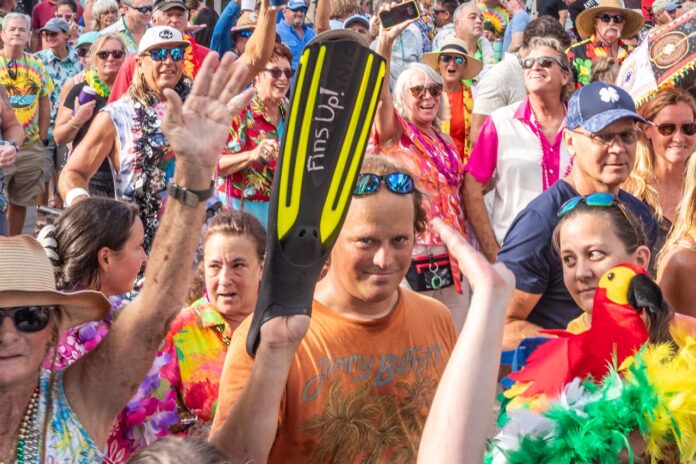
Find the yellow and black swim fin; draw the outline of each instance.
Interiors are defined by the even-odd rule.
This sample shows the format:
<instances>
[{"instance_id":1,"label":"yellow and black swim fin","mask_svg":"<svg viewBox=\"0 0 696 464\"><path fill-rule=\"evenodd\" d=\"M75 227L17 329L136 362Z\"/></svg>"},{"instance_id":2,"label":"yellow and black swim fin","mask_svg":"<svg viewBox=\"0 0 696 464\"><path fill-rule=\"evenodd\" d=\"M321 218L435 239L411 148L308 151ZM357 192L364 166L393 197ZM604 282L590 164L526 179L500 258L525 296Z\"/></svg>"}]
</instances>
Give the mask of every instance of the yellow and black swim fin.
<instances>
[{"instance_id":1,"label":"yellow and black swim fin","mask_svg":"<svg viewBox=\"0 0 696 464\"><path fill-rule=\"evenodd\" d=\"M353 31L342 29L319 34L303 50L298 66L272 187L268 225L268 237L262 282L247 341L247 352L253 356L259 344L260 328L263 323L275 317L310 313L316 282L344 221L368 141L385 73L385 60L368 48L363 38Z\"/></svg>"}]
</instances>

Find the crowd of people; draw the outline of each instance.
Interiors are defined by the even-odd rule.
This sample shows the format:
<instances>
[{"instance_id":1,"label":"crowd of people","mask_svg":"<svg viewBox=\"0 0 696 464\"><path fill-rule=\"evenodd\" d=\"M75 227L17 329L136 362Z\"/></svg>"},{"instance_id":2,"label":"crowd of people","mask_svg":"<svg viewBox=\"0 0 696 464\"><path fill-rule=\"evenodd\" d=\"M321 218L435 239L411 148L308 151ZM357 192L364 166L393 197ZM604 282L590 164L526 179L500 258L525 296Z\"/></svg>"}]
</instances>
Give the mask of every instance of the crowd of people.
<instances>
[{"instance_id":1,"label":"crowd of people","mask_svg":"<svg viewBox=\"0 0 696 464\"><path fill-rule=\"evenodd\" d=\"M390 14L399 5L382 0L291 0L278 8L266 0L232 0L219 12L198 0L43 0L25 15L13 0L0 3L0 387L0 463L295 462L482 462L498 430L492 424L501 377L501 353L556 328L578 335L592 330L593 310L602 276L619 264L647 270L659 287L665 311L636 307L653 344L670 342L674 353L696 332L696 287L690 283L696 263L696 99L679 85L657 89L639 106L615 80L621 64L651 32L688 12L691 0L660 0L635 10L618 0L482 0L420 0L417 17L384 28L380 13ZM291 87L304 65L303 50L329 30L339 30L385 62L374 121L344 223L314 291L311 315L282 316L264 322L255 357L246 349L264 272L275 176L287 127L292 122ZM655 446L643 427L624 437L630 455L656 457ZM682 463L696 457L672 442L661 449ZM505 454L492 449L487 462L506 462ZM696 432L696 426L679 423L685 437Z\"/></svg>"}]
</instances>

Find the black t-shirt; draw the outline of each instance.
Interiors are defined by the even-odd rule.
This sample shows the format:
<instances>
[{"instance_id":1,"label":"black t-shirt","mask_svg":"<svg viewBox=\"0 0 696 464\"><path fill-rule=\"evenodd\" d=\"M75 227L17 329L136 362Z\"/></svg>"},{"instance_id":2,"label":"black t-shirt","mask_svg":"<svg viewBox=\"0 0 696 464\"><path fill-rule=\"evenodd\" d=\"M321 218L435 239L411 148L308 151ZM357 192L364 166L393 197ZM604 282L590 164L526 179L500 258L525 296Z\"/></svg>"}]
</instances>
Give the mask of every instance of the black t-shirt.
<instances>
[{"instance_id":1,"label":"black t-shirt","mask_svg":"<svg viewBox=\"0 0 696 464\"><path fill-rule=\"evenodd\" d=\"M497 260L505 264L515 275L517 289L530 294L542 295L540 299L528 317L528 321L544 328L565 328L569 322L581 314L581 310L575 303L564 284L561 259L552 247L552 233L558 222L557 212L566 201L579 195L570 184L561 179L537 197L517 215L506 234ZM650 246L653 250L658 234L658 223L646 204L624 191L619 191L619 199L636 217L642 223Z\"/></svg>"},{"instance_id":2,"label":"black t-shirt","mask_svg":"<svg viewBox=\"0 0 696 464\"><path fill-rule=\"evenodd\" d=\"M107 103L107 99L98 95L95 96L96 105L93 113L91 117L78 131L73 141L73 149L79 144L86 134L89 127L98 113ZM70 91L63 105L71 110L74 110L74 102L76 97L78 97L82 89L87 85L84 81L75 85Z\"/></svg>"},{"instance_id":3,"label":"black t-shirt","mask_svg":"<svg viewBox=\"0 0 696 464\"><path fill-rule=\"evenodd\" d=\"M560 19L559 12L560 11L569 9L566 5L563 0L537 0L537 11L538 17L546 15L551 16L558 20Z\"/></svg>"}]
</instances>

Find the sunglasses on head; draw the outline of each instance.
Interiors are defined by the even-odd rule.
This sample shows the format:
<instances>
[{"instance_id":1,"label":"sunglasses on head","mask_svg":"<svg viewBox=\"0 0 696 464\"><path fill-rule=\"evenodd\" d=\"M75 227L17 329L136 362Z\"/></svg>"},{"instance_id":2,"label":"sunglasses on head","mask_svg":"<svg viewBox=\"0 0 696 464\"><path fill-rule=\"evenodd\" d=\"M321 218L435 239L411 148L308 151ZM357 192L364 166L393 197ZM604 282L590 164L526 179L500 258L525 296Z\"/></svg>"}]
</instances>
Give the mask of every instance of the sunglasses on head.
<instances>
[{"instance_id":1,"label":"sunglasses on head","mask_svg":"<svg viewBox=\"0 0 696 464\"><path fill-rule=\"evenodd\" d=\"M625 21L625 17L621 14L611 15L604 13L602 14L598 14L597 17L601 22L605 23L609 23L613 20L614 24L621 24Z\"/></svg>"},{"instance_id":2,"label":"sunglasses on head","mask_svg":"<svg viewBox=\"0 0 696 464\"><path fill-rule=\"evenodd\" d=\"M168 49L166 48L155 48L148 51L147 54L155 61L162 61L166 60L168 54L172 59L175 63L181 61L184 57L184 49L179 47L175 48Z\"/></svg>"},{"instance_id":3,"label":"sunglasses on head","mask_svg":"<svg viewBox=\"0 0 696 464\"><path fill-rule=\"evenodd\" d=\"M150 13L154 10L152 6L146 6L136 7L131 5L127 3L124 3L126 6L134 10L137 10L139 13L144 14Z\"/></svg>"},{"instance_id":4,"label":"sunglasses on head","mask_svg":"<svg viewBox=\"0 0 696 464\"><path fill-rule=\"evenodd\" d=\"M247 29L239 31L236 32L240 37L245 38L247 39L251 37L253 33L253 30Z\"/></svg>"},{"instance_id":5,"label":"sunglasses on head","mask_svg":"<svg viewBox=\"0 0 696 464\"><path fill-rule=\"evenodd\" d=\"M103 60L107 60L109 56L111 56L115 59L120 59L124 57L125 53L124 51L120 50L103 50L105 51L100 51L96 54L99 59Z\"/></svg>"},{"instance_id":6,"label":"sunglasses on head","mask_svg":"<svg viewBox=\"0 0 696 464\"><path fill-rule=\"evenodd\" d=\"M415 188L415 184L413 178L409 175L405 173L394 172L383 176L370 173L363 173L358 175L357 183L353 193L356 196L361 196L373 194L379 190L381 185L382 181L391 192L399 194L409 194L414 192Z\"/></svg>"},{"instance_id":7,"label":"sunglasses on head","mask_svg":"<svg viewBox=\"0 0 696 464\"><path fill-rule=\"evenodd\" d=\"M76 50L77 55L82 58L86 57L89 53L90 47L88 46L86 47L78 47Z\"/></svg>"},{"instance_id":8,"label":"sunglasses on head","mask_svg":"<svg viewBox=\"0 0 696 464\"><path fill-rule=\"evenodd\" d=\"M657 130L661 135L665 136L669 136L675 133L678 128L680 129L683 134L689 136L693 136L696 132L696 123L687 123L679 125L672 123L665 123L656 126Z\"/></svg>"},{"instance_id":9,"label":"sunglasses on head","mask_svg":"<svg viewBox=\"0 0 696 464\"><path fill-rule=\"evenodd\" d=\"M444 55L440 55L439 60L444 63L448 63L453 60L454 60L455 64L460 65L466 63L466 59L462 56L456 56L446 55L442 54Z\"/></svg>"},{"instance_id":10,"label":"sunglasses on head","mask_svg":"<svg viewBox=\"0 0 696 464\"><path fill-rule=\"evenodd\" d=\"M533 57L527 58L522 61L522 67L527 70L531 69L537 62L541 67L546 69L550 68L553 64L557 64L561 69L566 69L562 63L558 58L550 56L543 56L539 57Z\"/></svg>"},{"instance_id":11,"label":"sunglasses on head","mask_svg":"<svg viewBox=\"0 0 696 464\"><path fill-rule=\"evenodd\" d=\"M293 76L295 72L293 69L289 68L282 69L278 68L267 68L263 71L270 73L273 79L278 79L284 74L287 79L291 79Z\"/></svg>"},{"instance_id":12,"label":"sunglasses on head","mask_svg":"<svg viewBox=\"0 0 696 464\"><path fill-rule=\"evenodd\" d=\"M428 91L432 97L437 97L441 95L443 88L442 84L431 84L426 87L422 85L418 85L410 88L409 89L411 93L414 98L421 98L425 96L425 92Z\"/></svg>"},{"instance_id":13,"label":"sunglasses on head","mask_svg":"<svg viewBox=\"0 0 696 464\"><path fill-rule=\"evenodd\" d=\"M600 207L623 206L619 199L614 194L603 192L599 192L584 196L577 196L570 199L563 204L557 213L557 217L560 218L568 214L576 208L579 204L584 203L588 206L593 207Z\"/></svg>"},{"instance_id":14,"label":"sunglasses on head","mask_svg":"<svg viewBox=\"0 0 696 464\"><path fill-rule=\"evenodd\" d=\"M5 308L0 308L0 327L4 322L4 318L8 317L12 319L17 330L26 333L31 333L41 331L47 326L50 319L50 315L51 311L56 309L56 306L21 306L23 307Z\"/></svg>"}]
</instances>

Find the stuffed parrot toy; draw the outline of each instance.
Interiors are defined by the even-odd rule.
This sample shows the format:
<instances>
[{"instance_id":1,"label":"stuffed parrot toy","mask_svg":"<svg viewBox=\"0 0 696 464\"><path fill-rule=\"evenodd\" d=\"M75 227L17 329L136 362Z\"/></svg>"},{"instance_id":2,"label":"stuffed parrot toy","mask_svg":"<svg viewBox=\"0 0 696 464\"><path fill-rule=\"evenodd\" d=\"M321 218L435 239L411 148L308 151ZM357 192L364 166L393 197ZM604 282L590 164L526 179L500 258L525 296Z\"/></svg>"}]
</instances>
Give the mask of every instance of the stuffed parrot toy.
<instances>
[{"instance_id":1,"label":"stuffed parrot toy","mask_svg":"<svg viewBox=\"0 0 696 464\"><path fill-rule=\"evenodd\" d=\"M648 340L648 331L642 317L642 310L653 312L664 310L664 303L661 291L645 270L632 264L620 264L607 271L600 279L594 297L591 327L583 333L573 334L563 330L547 330L542 332L556 336L535 349L527 359L527 363L520 371L510 374L509 378L515 381L513 387L504 395L508 398L518 396L522 399L542 398L549 399L556 398L563 388L575 378L584 380L589 376L598 381L604 377L612 364L618 365L641 348Z\"/></svg>"}]
</instances>

